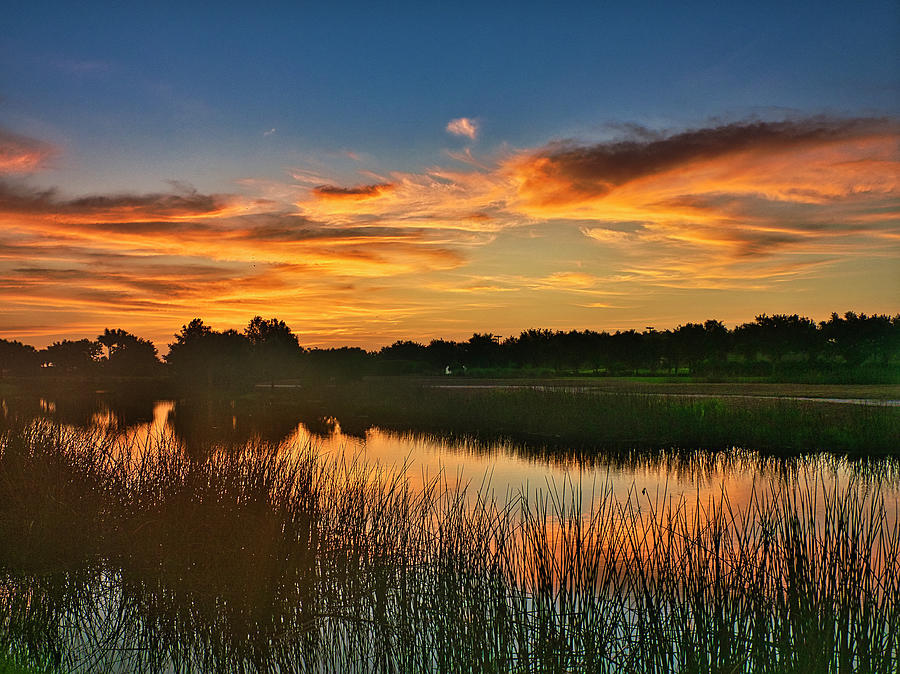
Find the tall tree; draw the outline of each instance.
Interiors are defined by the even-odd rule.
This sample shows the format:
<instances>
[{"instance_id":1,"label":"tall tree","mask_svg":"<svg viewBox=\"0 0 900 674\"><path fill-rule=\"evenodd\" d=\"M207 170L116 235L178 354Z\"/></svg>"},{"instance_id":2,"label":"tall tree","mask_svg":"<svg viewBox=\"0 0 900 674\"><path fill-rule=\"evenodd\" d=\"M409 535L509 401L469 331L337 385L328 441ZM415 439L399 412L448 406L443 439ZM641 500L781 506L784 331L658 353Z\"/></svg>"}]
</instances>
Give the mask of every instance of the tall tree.
<instances>
[{"instance_id":1,"label":"tall tree","mask_svg":"<svg viewBox=\"0 0 900 674\"><path fill-rule=\"evenodd\" d=\"M95 368L98 364L102 348L101 343L85 339L79 340L64 340L55 342L42 352L42 356L44 363L58 372L69 374L86 374Z\"/></svg>"},{"instance_id":2,"label":"tall tree","mask_svg":"<svg viewBox=\"0 0 900 674\"><path fill-rule=\"evenodd\" d=\"M245 336L233 330L215 332L198 317L187 323L175 337L175 342L169 344L169 352L164 359L171 367L180 381L210 386L230 386L242 380L249 353L249 345Z\"/></svg>"},{"instance_id":3,"label":"tall tree","mask_svg":"<svg viewBox=\"0 0 900 674\"><path fill-rule=\"evenodd\" d=\"M111 330L107 328L102 335L98 336L97 341L107 348L106 367L113 373L123 375L141 375L150 374L160 363L157 357L157 349L153 343L121 329Z\"/></svg>"},{"instance_id":4,"label":"tall tree","mask_svg":"<svg viewBox=\"0 0 900 674\"><path fill-rule=\"evenodd\" d=\"M298 372L299 358L305 350L299 345L299 339L285 322L276 318L264 319L260 316L255 316L249 323L244 333L249 344L253 369L257 376L271 383L278 377L290 377Z\"/></svg>"},{"instance_id":5,"label":"tall tree","mask_svg":"<svg viewBox=\"0 0 900 674\"><path fill-rule=\"evenodd\" d=\"M12 340L0 339L0 378L10 375L33 375L39 370L41 359L35 347Z\"/></svg>"},{"instance_id":6,"label":"tall tree","mask_svg":"<svg viewBox=\"0 0 900 674\"><path fill-rule=\"evenodd\" d=\"M490 333L481 334L475 332L464 345L464 351L467 364L473 367L479 367L484 368L496 366L498 363L500 355L499 337Z\"/></svg>"}]
</instances>

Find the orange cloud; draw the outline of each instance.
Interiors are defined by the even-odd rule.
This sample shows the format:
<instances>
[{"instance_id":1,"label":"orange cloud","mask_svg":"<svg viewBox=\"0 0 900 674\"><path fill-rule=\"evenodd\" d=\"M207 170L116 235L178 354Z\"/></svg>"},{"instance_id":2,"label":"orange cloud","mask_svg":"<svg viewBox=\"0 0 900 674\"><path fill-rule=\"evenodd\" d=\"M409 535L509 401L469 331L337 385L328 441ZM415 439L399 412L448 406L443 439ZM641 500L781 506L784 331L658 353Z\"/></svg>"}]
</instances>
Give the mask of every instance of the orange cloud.
<instances>
[{"instance_id":1,"label":"orange cloud","mask_svg":"<svg viewBox=\"0 0 900 674\"><path fill-rule=\"evenodd\" d=\"M463 117L450 120L446 127L446 131L453 134L467 137L473 140L477 138L479 129L476 121L470 118Z\"/></svg>"},{"instance_id":2,"label":"orange cloud","mask_svg":"<svg viewBox=\"0 0 900 674\"><path fill-rule=\"evenodd\" d=\"M725 158L733 160L740 155L751 157L782 157L807 149L817 150L859 141L897 137L899 124L890 120L876 119L832 119L824 117L792 121L737 123L658 137L645 131L640 138L583 146L567 143L553 144L538 152L525 154L510 161L508 167L516 177L520 196L526 205L536 207L578 203L604 197L623 185L673 172L715 164Z\"/></svg>"},{"instance_id":3,"label":"orange cloud","mask_svg":"<svg viewBox=\"0 0 900 674\"><path fill-rule=\"evenodd\" d=\"M568 306L590 309L611 308L604 296L639 298L656 288L768 290L823 278L838 264L896 258L900 231L898 211L898 123L888 120L814 120L737 124L667 135L643 132L621 141L593 145L557 144L467 163L462 171L433 166L426 171L371 174L370 183L341 188L335 178L293 170L294 183L246 180L240 185L249 196L201 193L178 184L171 192L64 197L58 191L30 188L21 180L0 182L0 336L20 337L7 326L30 326L50 338L53 324L79 326L94 315L98 330L124 310L152 339L167 340L172 330L197 314L226 326L239 326L255 313L274 314L323 341L358 340L423 333L425 324L461 331L499 328L472 321L493 321L515 303L519 329L543 323L541 318ZM48 146L8 134L0 138L12 165L38 168L52 153Z\"/></svg>"},{"instance_id":4,"label":"orange cloud","mask_svg":"<svg viewBox=\"0 0 900 674\"><path fill-rule=\"evenodd\" d=\"M48 144L23 136L15 134L0 128L0 174L7 173L29 173L38 169L50 158L56 154L56 150Z\"/></svg>"},{"instance_id":5,"label":"orange cloud","mask_svg":"<svg viewBox=\"0 0 900 674\"><path fill-rule=\"evenodd\" d=\"M339 200L344 199L361 200L377 197L393 189L393 185L389 183L381 183L383 184L362 185L351 187L342 187L331 185L321 185L314 188L311 192L320 199L335 199Z\"/></svg>"},{"instance_id":6,"label":"orange cloud","mask_svg":"<svg viewBox=\"0 0 900 674\"><path fill-rule=\"evenodd\" d=\"M897 151L900 124L889 120L833 120L819 119L738 125L582 147L567 144L513 157L503 167L516 182L516 196L509 206L534 218L577 221L585 235L637 261L630 271L640 273L645 282L701 286L707 280L716 287L726 277L784 278L783 259L759 261L785 254L817 256L812 266L820 268L824 255L837 259L853 251L873 250L896 238L900 223L897 177L900 173ZM669 256L681 261L662 275L650 272ZM794 260L798 274L808 273L810 266ZM719 269L715 279L702 272Z\"/></svg>"},{"instance_id":7,"label":"orange cloud","mask_svg":"<svg viewBox=\"0 0 900 674\"><path fill-rule=\"evenodd\" d=\"M594 275L581 272L555 272L541 279L541 283L545 284L546 286L565 289L584 290L595 289L600 279Z\"/></svg>"},{"instance_id":8,"label":"orange cloud","mask_svg":"<svg viewBox=\"0 0 900 674\"><path fill-rule=\"evenodd\" d=\"M53 315L60 327L71 324L74 314L95 317L98 330L112 318L126 311L134 326L156 326L144 333L160 342L170 337L170 326L160 333L160 324L179 325L195 314L239 326L263 308L293 322L299 331L314 316L316 321L357 320L360 315L380 316L373 310L360 314L364 296L376 303L373 285L388 277L418 274L422 269L445 270L459 266L464 258L442 236L407 228L338 226L315 222L291 212L264 210L272 207L270 202L227 195L209 195L183 189L169 194L112 195L66 198L53 191L0 182L0 336L14 336L7 326L38 325L35 329L16 333L20 338L38 332L49 339L58 334L39 328Z\"/></svg>"},{"instance_id":9,"label":"orange cloud","mask_svg":"<svg viewBox=\"0 0 900 674\"><path fill-rule=\"evenodd\" d=\"M668 135L639 130L626 140L582 146L569 142L509 155L493 163L469 162L474 169L460 172L435 167L423 174L396 173L391 177L392 192L377 199L297 202L303 213L317 221L364 227L371 223L396 227L492 233L548 221L571 222L593 240L617 249L629 269L645 269L639 259L656 261L673 256L682 262L718 268L737 278L752 258L758 266L745 269L750 276L763 274L756 258L774 258L787 254L840 258L840 251L864 251L898 239L897 179L900 169L897 156L898 122L884 119L833 119L821 117L786 121L738 123ZM780 259L773 261L771 280L781 278ZM703 276L692 275L683 280L693 288ZM655 283L658 276L646 274L643 282ZM675 283L670 273L665 283Z\"/></svg>"},{"instance_id":10,"label":"orange cloud","mask_svg":"<svg viewBox=\"0 0 900 674\"><path fill-rule=\"evenodd\" d=\"M344 198L342 191L337 199L322 199L316 189L312 190L310 199L297 201L297 205L304 216L317 221L338 225L366 226L373 223L379 226L386 224L397 228L434 229L449 231L492 232L526 222L528 218L506 211L506 204L513 185L508 178L495 171L452 171L436 167L423 174L395 172L391 174L391 189L379 191L376 198ZM352 194L360 188L347 188Z\"/></svg>"}]
</instances>

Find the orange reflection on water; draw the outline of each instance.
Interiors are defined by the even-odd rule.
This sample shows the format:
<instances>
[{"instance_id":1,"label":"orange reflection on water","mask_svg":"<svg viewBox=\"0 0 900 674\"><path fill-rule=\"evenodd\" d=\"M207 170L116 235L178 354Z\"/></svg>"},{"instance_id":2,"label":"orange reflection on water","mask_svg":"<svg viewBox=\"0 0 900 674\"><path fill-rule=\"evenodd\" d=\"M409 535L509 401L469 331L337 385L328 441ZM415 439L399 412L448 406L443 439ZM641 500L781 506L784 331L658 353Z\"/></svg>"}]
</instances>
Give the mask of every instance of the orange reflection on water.
<instances>
[{"instance_id":1,"label":"orange reflection on water","mask_svg":"<svg viewBox=\"0 0 900 674\"><path fill-rule=\"evenodd\" d=\"M104 404L83 416L89 429L105 437L114 436L120 449L152 450L161 440L175 438L189 453L198 441L204 448L218 445L233 446L254 441L278 445L284 453L313 449L322 460L354 464L389 477L398 473L416 494L435 479L452 492L464 489L471 503L478 495L504 505L524 498L532 506L544 500L545 507L556 499L559 507L550 509L548 522L552 523L558 512L585 515L602 510L612 497L617 504L628 504L634 524L659 515L668 507L685 509L686 516L713 510L725 499L733 512L747 511L752 499L781 487L810 486L815 493L846 485L852 480L871 481L870 494L883 493L887 503L900 508L900 479L893 468L881 477L840 458L827 455L797 459L770 457L737 449L726 452L677 452L627 456L601 455L577 460L549 451L534 451L510 441L485 442L463 437L450 438L371 427L355 435L344 431L336 418L320 419L315 429L292 418L259 418L232 405L213 409L202 406L202 415L186 407L181 413L197 428L190 432L178 424L180 404L172 400L157 400L142 421L129 423L128 417ZM42 416L57 418L57 401L40 399L38 409ZM271 434L276 423L281 430Z\"/></svg>"}]
</instances>

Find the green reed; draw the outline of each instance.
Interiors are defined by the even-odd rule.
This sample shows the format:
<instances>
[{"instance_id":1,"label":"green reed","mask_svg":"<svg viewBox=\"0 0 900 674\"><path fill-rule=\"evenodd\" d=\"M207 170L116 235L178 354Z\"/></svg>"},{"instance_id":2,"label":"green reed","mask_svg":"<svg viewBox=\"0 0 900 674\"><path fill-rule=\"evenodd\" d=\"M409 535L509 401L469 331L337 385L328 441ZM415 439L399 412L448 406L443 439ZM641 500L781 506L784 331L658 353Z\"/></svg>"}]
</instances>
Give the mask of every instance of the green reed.
<instances>
[{"instance_id":1,"label":"green reed","mask_svg":"<svg viewBox=\"0 0 900 674\"><path fill-rule=\"evenodd\" d=\"M278 448L262 443L188 450L169 436L136 447L115 436L73 431L41 422L4 430L0 439L0 648L9 662L39 671L255 672L620 671L653 672L894 672L900 664L900 522L896 498L886 503L876 484L779 481L767 490L753 489L748 504L733 508L726 495L699 504L638 492L618 500L607 485L593 495L590 513L580 512L581 493L567 485L498 502L437 476L415 490L404 476L351 458L318 456L310 447Z\"/></svg>"},{"instance_id":2,"label":"green reed","mask_svg":"<svg viewBox=\"0 0 900 674\"><path fill-rule=\"evenodd\" d=\"M299 393L288 403L275 398L272 404L286 404L340 418L343 427L354 429L374 425L392 429L501 437L561 446L600 450L673 447L711 449L739 447L782 455L810 451L855 455L897 455L900 451L900 408L827 403L785 399L672 396L635 393L601 393L583 390L517 388L513 389L413 386L400 382L393 385L360 383L314 391L314 403Z\"/></svg>"}]
</instances>

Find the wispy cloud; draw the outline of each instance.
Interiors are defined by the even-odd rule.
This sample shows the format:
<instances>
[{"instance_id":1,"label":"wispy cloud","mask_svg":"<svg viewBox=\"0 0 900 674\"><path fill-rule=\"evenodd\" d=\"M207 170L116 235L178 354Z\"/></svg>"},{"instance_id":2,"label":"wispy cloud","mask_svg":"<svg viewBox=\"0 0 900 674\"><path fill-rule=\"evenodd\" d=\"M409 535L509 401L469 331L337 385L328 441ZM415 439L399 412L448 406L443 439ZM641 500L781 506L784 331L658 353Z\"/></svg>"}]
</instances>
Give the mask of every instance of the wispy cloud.
<instances>
[{"instance_id":1,"label":"wispy cloud","mask_svg":"<svg viewBox=\"0 0 900 674\"><path fill-rule=\"evenodd\" d=\"M824 276L837 264L855 257L864 261L900 257L899 123L891 120L814 118L781 122L750 122L668 134L630 129L621 140L600 144L556 143L481 160L472 156L460 171L434 165L425 171L365 173L366 183L344 186L326 170L291 170L295 182L243 181L244 194L208 194L178 183L166 192L67 196L56 190L33 188L21 174L38 171L55 152L50 145L6 132L0 133L0 170L10 175L0 182L0 326L82 325L90 315L100 326L127 310L135 329L145 326L152 338L198 314L224 325L238 325L263 309L295 324L300 331L347 341L369 335L408 337L425 325L465 331L466 320L494 318L504 306L517 303L519 315L540 316L541 301L590 309L618 307L654 289L773 289ZM443 308L449 301L455 309L452 319Z\"/></svg>"},{"instance_id":2,"label":"wispy cloud","mask_svg":"<svg viewBox=\"0 0 900 674\"><path fill-rule=\"evenodd\" d=\"M792 256L799 275L856 251L875 250L896 238L900 224L897 176L900 172L897 152L900 124L893 120L813 118L783 122L734 124L659 137L648 133L618 142L581 146L567 142L511 157L502 168L516 182L515 195L507 207L535 218L576 221L588 237L616 250L647 283L717 287L743 277L785 279L785 256ZM660 264L670 258L676 261L665 273L657 273ZM801 262L796 255L818 258L811 268L808 259Z\"/></svg>"},{"instance_id":3,"label":"wispy cloud","mask_svg":"<svg viewBox=\"0 0 900 674\"><path fill-rule=\"evenodd\" d=\"M298 202L305 215L324 222L389 223L393 226L491 232L548 221L571 222L597 244L620 249L623 262L628 257L658 260L670 254L681 260L708 265L712 259L722 270L733 264L732 276L740 276L742 265L785 254L832 256L843 250L874 248L898 236L898 123L892 120L814 118L779 122L750 122L668 134L629 128L627 139L603 144L580 146L571 141L509 154L490 164L471 162L472 170L458 171L434 168L423 174L393 173L389 190L380 185L312 190L317 199ZM324 203L326 194L336 198Z\"/></svg>"},{"instance_id":4,"label":"wispy cloud","mask_svg":"<svg viewBox=\"0 0 900 674\"><path fill-rule=\"evenodd\" d=\"M381 183L379 184L362 185L351 187L342 187L331 185L321 185L314 188L311 192L316 196L323 199L352 199L356 200L373 198L381 195L393 189L394 185L390 183Z\"/></svg>"},{"instance_id":5,"label":"wispy cloud","mask_svg":"<svg viewBox=\"0 0 900 674\"><path fill-rule=\"evenodd\" d=\"M462 265L463 257L440 237L422 231L384 226L345 226L316 222L293 212L277 210L271 202L232 195L198 193L183 186L170 193L98 195L68 198L53 190L38 190L20 183L0 182L0 325L46 324L50 315L61 328L72 320L72 313L94 316L100 326L126 311L132 329L142 328L148 336L166 340L170 327L160 334L160 325L177 325L196 314L234 325L263 308L301 325L328 307L329 320L357 316L363 295L373 293L371 285L389 277L416 274L422 269L447 270Z\"/></svg>"},{"instance_id":6,"label":"wispy cloud","mask_svg":"<svg viewBox=\"0 0 900 674\"><path fill-rule=\"evenodd\" d=\"M215 217L225 215L234 215L258 206L262 203L241 199L227 195L201 194L189 187L179 186L179 190L167 193L94 195L74 198L64 198L55 190L36 190L21 184L0 181L0 209L5 213L61 216L72 222L125 221L135 221L151 219L171 219Z\"/></svg>"},{"instance_id":7,"label":"wispy cloud","mask_svg":"<svg viewBox=\"0 0 900 674\"><path fill-rule=\"evenodd\" d=\"M24 136L19 135L0 128L0 174L19 174L30 173L40 168L51 158L57 154L57 150L49 144Z\"/></svg>"},{"instance_id":8,"label":"wispy cloud","mask_svg":"<svg viewBox=\"0 0 900 674\"><path fill-rule=\"evenodd\" d=\"M477 138L479 130L479 124L473 119L465 117L461 117L449 121L446 127L446 131L452 134L467 137L474 141Z\"/></svg>"}]
</instances>

